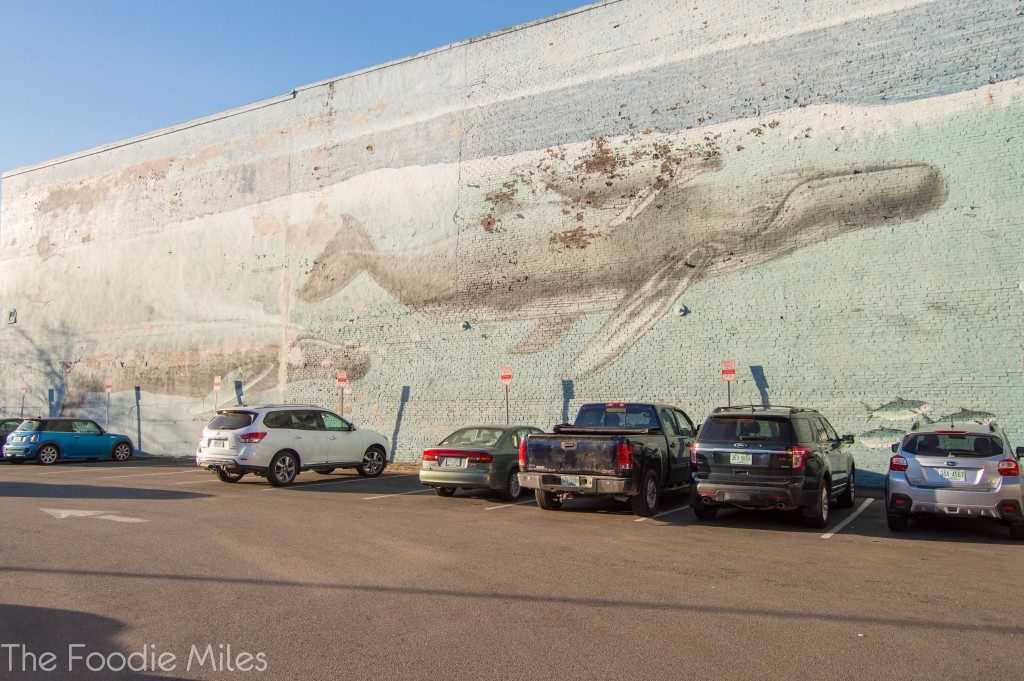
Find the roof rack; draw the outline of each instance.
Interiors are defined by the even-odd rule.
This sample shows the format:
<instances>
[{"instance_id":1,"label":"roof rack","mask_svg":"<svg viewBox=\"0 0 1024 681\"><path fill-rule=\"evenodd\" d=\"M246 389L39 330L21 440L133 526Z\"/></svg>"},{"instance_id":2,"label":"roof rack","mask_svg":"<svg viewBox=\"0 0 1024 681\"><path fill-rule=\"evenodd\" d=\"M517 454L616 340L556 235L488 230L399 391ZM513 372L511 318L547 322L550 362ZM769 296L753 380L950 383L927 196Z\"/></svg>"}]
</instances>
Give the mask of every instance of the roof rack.
<instances>
[{"instance_id":1,"label":"roof rack","mask_svg":"<svg viewBox=\"0 0 1024 681\"><path fill-rule=\"evenodd\" d=\"M787 411L791 414L802 412L813 412L817 413L816 409L792 406L784 405L751 405L737 405L722 407L717 407L713 409L712 413L719 413L735 411L751 412L762 411Z\"/></svg>"}]
</instances>

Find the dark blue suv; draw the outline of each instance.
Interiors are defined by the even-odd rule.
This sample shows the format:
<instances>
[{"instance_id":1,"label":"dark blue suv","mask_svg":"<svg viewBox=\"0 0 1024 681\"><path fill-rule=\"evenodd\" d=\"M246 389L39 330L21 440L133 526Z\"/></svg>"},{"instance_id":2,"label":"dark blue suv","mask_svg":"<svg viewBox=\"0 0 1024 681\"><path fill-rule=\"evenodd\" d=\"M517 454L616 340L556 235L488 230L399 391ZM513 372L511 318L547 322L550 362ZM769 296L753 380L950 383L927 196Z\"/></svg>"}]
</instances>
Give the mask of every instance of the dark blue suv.
<instances>
[{"instance_id":1,"label":"dark blue suv","mask_svg":"<svg viewBox=\"0 0 1024 681\"><path fill-rule=\"evenodd\" d=\"M40 464L49 465L60 459L89 459L110 458L116 461L125 461L133 455L133 446L129 436L105 432L94 420L78 418L25 419L18 428L10 433L3 448L4 459L13 463L19 463L34 459Z\"/></svg>"}]
</instances>

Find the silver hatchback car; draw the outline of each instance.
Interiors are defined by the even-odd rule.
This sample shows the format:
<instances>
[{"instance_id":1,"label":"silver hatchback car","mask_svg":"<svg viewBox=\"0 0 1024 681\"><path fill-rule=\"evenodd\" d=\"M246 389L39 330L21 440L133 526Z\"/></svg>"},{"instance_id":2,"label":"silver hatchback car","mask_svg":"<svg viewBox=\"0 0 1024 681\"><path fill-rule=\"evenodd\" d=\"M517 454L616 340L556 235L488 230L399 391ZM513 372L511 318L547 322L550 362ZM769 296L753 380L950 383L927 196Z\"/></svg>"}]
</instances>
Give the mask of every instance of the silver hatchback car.
<instances>
[{"instance_id":1,"label":"silver hatchback car","mask_svg":"<svg viewBox=\"0 0 1024 681\"><path fill-rule=\"evenodd\" d=\"M911 517L925 515L983 518L1004 522L1009 525L1010 534L1013 539L1024 539L1024 521L1020 459L1024 452L1024 446L1013 450L1005 433L997 424L962 424L942 423L922 427L917 424L905 435L900 443L892 445L893 451L886 480L886 504L888 527L895 532L905 530Z\"/></svg>"}]
</instances>

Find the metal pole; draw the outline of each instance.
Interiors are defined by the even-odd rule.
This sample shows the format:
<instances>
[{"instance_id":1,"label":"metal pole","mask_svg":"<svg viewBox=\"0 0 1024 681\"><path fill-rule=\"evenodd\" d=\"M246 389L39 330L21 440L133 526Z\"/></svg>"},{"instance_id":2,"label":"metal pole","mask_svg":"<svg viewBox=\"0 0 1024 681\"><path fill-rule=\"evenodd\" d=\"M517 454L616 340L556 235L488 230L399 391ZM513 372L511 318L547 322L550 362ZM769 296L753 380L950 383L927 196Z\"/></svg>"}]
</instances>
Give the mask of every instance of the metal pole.
<instances>
[{"instance_id":1,"label":"metal pole","mask_svg":"<svg viewBox=\"0 0 1024 681\"><path fill-rule=\"evenodd\" d=\"M506 413L506 424L507 426L510 422L509 395L509 386L505 384L505 391Z\"/></svg>"},{"instance_id":2,"label":"metal pole","mask_svg":"<svg viewBox=\"0 0 1024 681\"><path fill-rule=\"evenodd\" d=\"M22 395L21 406L20 418L24 418L24 408L25 398L25 394L23 391Z\"/></svg>"},{"instance_id":3,"label":"metal pole","mask_svg":"<svg viewBox=\"0 0 1024 681\"><path fill-rule=\"evenodd\" d=\"M107 392L106 397L106 410L105 429L109 430L109 422L110 400L110 394L111 393Z\"/></svg>"},{"instance_id":4,"label":"metal pole","mask_svg":"<svg viewBox=\"0 0 1024 681\"><path fill-rule=\"evenodd\" d=\"M727 381L727 406L731 406L731 382Z\"/></svg>"},{"instance_id":5,"label":"metal pole","mask_svg":"<svg viewBox=\"0 0 1024 681\"><path fill-rule=\"evenodd\" d=\"M141 388L137 385L135 388L138 435L137 440L137 450L140 452L144 451L142 445L141 411Z\"/></svg>"},{"instance_id":6,"label":"metal pole","mask_svg":"<svg viewBox=\"0 0 1024 681\"><path fill-rule=\"evenodd\" d=\"M344 396L345 392L344 385L341 389L340 408L340 413L343 418L345 414L344 409Z\"/></svg>"}]
</instances>

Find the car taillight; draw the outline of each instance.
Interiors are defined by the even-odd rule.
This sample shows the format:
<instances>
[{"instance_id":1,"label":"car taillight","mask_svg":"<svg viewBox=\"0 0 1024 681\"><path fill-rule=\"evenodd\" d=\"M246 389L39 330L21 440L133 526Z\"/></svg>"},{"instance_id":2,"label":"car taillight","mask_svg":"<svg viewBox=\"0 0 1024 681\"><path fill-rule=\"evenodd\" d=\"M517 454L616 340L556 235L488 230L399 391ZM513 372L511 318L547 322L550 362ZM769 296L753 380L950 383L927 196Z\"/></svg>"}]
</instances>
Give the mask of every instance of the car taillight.
<instances>
[{"instance_id":1,"label":"car taillight","mask_svg":"<svg viewBox=\"0 0 1024 681\"><path fill-rule=\"evenodd\" d=\"M520 441L518 453L519 467L521 471L525 471L527 462L526 453L527 442L528 438L524 437Z\"/></svg>"},{"instance_id":2,"label":"car taillight","mask_svg":"<svg viewBox=\"0 0 1024 681\"><path fill-rule=\"evenodd\" d=\"M471 463L493 463L493 457L491 454L484 452L466 452L467 459Z\"/></svg>"},{"instance_id":3,"label":"car taillight","mask_svg":"<svg viewBox=\"0 0 1024 681\"><path fill-rule=\"evenodd\" d=\"M1001 476L1020 476L1020 470L1018 462L1013 459L1004 459L998 463L998 471Z\"/></svg>"},{"instance_id":4,"label":"car taillight","mask_svg":"<svg viewBox=\"0 0 1024 681\"><path fill-rule=\"evenodd\" d=\"M791 465L793 471L802 470L810 454L810 448L794 447L790 449L791 457Z\"/></svg>"},{"instance_id":5,"label":"car taillight","mask_svg":"<svg viewBox=\"0 0 1024 681\"><path fill-rule=\"evenodd\" d=\"M697 451L697 447L696 442L692 442L689 448L690 454L690 460L691 466L695 466L699 463Z\"/></svg>"},{"instance_id":6,"label":"car taillight","mask_svg":"<svg viewBox=\"0 0 1024 681\"><path fill-rule=\"evenodd\" d=\"M617 470L622 471L627 471L632 470L633 465L632 454L632 450L628 442L623 439L619 439L616 446L617 456Z\"/></svg>"},{"instance_id":7,"label":"car taillight","mask_svg":"<svg viewBox=\"0 0 1024 681\"><path fill-rule=\"evenodd\" d=\"M890 458L890 462L889 469L892 471L903 472L908 470L908 462L905 457L897 455Z\"/></svg>"},{"instance_id":8,"label":"car taillight","mask_svg":"<svg viewBox=\"0 0 1024 681\"><path fill-rule=\"evenodd\" d=\"M267 436L267 432L254 432L250 433L246 433L238 435L237 438L240 442L248 444L251 443L258 443Z\"/></svg>"},{"instance_id":9,"label":"car taillight","mask_svg":"<svg viewBox=\"0 0 1024 681\"><path fill-rule=\"evenodd\" d=\"M440 459L438 453L434 450L424 450L422 457L423 462L436 462Z\"/></svg>"}]
</instances>

